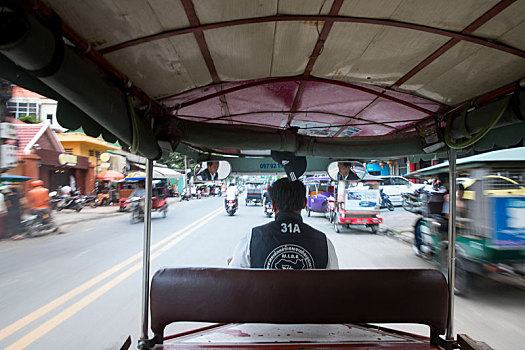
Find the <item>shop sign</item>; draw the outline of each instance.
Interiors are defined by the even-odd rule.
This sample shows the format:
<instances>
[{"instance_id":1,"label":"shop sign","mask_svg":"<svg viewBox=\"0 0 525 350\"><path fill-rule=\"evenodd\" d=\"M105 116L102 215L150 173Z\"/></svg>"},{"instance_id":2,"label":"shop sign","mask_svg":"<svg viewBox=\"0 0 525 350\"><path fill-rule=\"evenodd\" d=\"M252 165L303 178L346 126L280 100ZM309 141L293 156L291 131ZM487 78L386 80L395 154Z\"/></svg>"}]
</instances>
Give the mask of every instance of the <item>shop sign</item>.
<instances>
[{"instance_id":1,"label":"shop sign","mask_svg":"<svg viewBox=\"0 0 525 350\"><path fill-rule=\"evenodd\" d=\"M100 157L100 160L103 162L108 162L110 159L110 154L108 153L102 153Z\"/></svg>"},{"instance_id":2,"label":"shop sign","mask_svg":"<svg viewBox=\"0 0 525 350\"><path fill-rule=\"evenodd\" d=\"M76 155L66 154L60 154L58 158L59 164L67 166L76 166L77 164L77 157Z\"/></svg>"}]
</instances>

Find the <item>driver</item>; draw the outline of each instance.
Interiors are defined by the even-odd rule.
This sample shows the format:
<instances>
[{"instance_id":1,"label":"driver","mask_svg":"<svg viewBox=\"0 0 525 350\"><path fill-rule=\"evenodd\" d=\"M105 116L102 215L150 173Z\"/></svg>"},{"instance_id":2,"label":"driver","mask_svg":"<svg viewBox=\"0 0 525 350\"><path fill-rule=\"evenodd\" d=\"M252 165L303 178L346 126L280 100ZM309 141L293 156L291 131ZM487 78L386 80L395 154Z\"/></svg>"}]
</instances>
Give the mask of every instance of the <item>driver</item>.
<instances>
[{"instance_id":1,"label":"driver","mask_svg":"<svg viewBox=\"0 0 525 350\"><path fill-rule=\"evenodd\" d=\"M145 196L146 192L145 191L145 182L143 181L139 181L136 188L135 188L129 196L128 198L131 199L135 197L137 197L141 198L140 202L139 203L139 207L142 212L144 212L144 201L142 200Z\"/></svg>"},{"instance_id":2,"label":"driver","mask_svg":"<svg viewBox=\"0 0 525 350\"><path fill-rule=\"evenodd\" d=\"M300 181L291 182L288 178L283 178L274 182L269 189L273 208L276 215L274 221L264 225L253 228L250 234L246 235L237 245L229 266L237 268L293 269L338 269L338 261L333 244L323 233L304 223L301 216L301 211L306 205L306 188Z\"/></svg>"},{"instance_id":3,"label":"driver","mask_svg":"<svg viewBox=\"0 0 525 350\"><path fill-rule=\"evenodd\" d=\"M145 196L145 185L144 181L140 181L137 185L137 188L134 189L130 195L129 198L137 197L142 198Z\"/></svg>"},{"instance_id":4,"label":"driver","mask_svg":"<svg viewBox=\"0 0 525 350\"><path fill-rule=\"evenodd\" d=\"M218 180L218 175L219 161L208 161L207 164L207 168L202 171L196 175L196 179L203 181L213 181Z\"/></svg>"},{"instance_id":5,"label":"driver","mask_svg":"<svg viewBox=\"0 0 525 350\"><path fill-rule=\"evenodd\" d=\"M352 166L351 162L338 162L338 167L339 171L337 176L337 180L359 180L359 177L351 170Z\"/></svg>"},{"instance_id":6,"label":"driver","mask_svg":"<svg viewBox=\"0 0 525 350\"><path fill-rule=\"evenodd\" d=\"M42 180L35 180L30 183L32 188L26 195L26 201L31 213L39 214L49 214L51 222L54 228L56 233L62 233L61 229L56 225L51 215L51 210L49 206L49 189L45 188Z\"/></svg>"}]
</instances>

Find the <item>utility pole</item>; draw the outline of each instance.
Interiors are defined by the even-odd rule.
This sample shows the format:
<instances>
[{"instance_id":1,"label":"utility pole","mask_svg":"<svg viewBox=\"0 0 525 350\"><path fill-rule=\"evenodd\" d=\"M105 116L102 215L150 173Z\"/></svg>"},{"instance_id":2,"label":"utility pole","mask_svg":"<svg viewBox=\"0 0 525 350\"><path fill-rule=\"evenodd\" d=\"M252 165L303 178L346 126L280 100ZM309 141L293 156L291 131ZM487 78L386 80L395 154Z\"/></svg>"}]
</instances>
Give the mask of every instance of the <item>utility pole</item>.
<instances>
[{"instance_id":1,"label":"utility pole","mask_svg":"<svg viewBox=\"0 0 525 350\"><path fill-rule=\"evenodd\" d=\"M189 194L188 189L188 183L187 166L187 157L185 154L184 159L184 179L185 183L184 186L187 194L188 192Z\"/></svg>"},{"instance_id":2,"label":"utility pole","mask_svg":"<svg viewBox=\"0 0 525 350\"><path fill-rule=\"evenodd\" d=\"M1 78L0 79L0 122L4 122L5 120L5 115L7 114L7 110L6 106L7 102L11 97L11 93L9 88L10 86L8 82Z\"/></svg>"},{"instance_id":3,"label":"utility pole","mask_svg":"<svg viewBox=\"0 0 525 350\"><path fill-rule=\"evenodd\" d=\"M12 95L11 90L11 84L2 78L0 78L0 174L9 169L10 168L16 167L16 158L14 158L16 153L16 147L11 145L4 145L4 139L16 139L16 131L14 130L14 126L4 122L8 113L7 106L7 101L10 100Z\"/></svg>"}]
</instances>

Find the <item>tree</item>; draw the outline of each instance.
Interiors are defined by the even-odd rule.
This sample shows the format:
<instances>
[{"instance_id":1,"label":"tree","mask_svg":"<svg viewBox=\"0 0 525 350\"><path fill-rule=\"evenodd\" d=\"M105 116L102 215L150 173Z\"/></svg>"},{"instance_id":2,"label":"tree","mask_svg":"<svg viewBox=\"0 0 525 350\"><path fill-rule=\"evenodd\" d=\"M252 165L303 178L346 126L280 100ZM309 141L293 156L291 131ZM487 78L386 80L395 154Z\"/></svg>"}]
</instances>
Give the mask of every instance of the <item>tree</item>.
<instances>
[{"instance_id":1,"label":"tree","mask_svg":"<svg viewBox=\"0 0 525 350\"><path fill-rule=\"evenodd\" d=\"M18 119L23 122L31 124L37 124L42 122L34 115L23 115L18 118Z\"/></svg>"},{"instance_id":2,"label":"tree","mask_svg":"<svg viewBox=\"0 0 525 350\"><path fill-rule=\"evenodd\" d=\"M157 161L158 163L163 164L169 167L169 168L180 169L184 169L184 155L177 152L171 152L168 158ZM187 165L189 169L192 168L195 163L192 159L188 158L188 163Z\"/></svg>"}]
</instances>

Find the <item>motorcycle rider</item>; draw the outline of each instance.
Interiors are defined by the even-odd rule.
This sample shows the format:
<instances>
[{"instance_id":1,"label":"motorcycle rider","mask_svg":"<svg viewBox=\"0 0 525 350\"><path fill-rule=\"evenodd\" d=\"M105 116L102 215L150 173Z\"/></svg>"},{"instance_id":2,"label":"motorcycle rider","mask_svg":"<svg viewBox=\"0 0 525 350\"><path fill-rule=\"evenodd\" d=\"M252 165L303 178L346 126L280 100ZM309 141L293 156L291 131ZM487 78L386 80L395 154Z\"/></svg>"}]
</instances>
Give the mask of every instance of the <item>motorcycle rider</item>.
<instances>
[{"instance_id":1,"label":"motorcycle rider","mask_svg":"<svg viewBox=\"0 0 525 350\"><path fill-rule=\"evenodd\" d=\"M49 190L43 186L44 184L42 180L35 180L30 183L32 188L26 195L26 199L27 205L31 212L36 214L45 213L51 215L51 212L48 201L50 200L49 194ZM56 226L51 216L50 220L56 231L54 232L61 233L60 227Z\"/></svg>"},{"instance_id":2,"label":"motorcycle rider","mask_svg":"<svg viewBox=\"0 0 525 350\"><path fill-rule=\"evenodd\" d=\"M233 182L231 183L230 183L226 191L225 206L227 209L227 204L229 200L233 200L235 203L235 207L238 207L238 189Z\"/></svg>"},{"instance_id":3,"label":"motorcycle rider","mask_svg":"<svg viewBox=\"0 0 525 350\"><path fill-rule=\"evenodd\" d=\"M139 206L143 213L144 209L144 203L143 199L145 196L145 182L143 181L139 181L136 188L133 190L129 197L130 199L136 197L142 198L141 199L139 205Z\"/></svg>"},{"instance_id":4,"label":"motorcycle rider","mask_svg":"<svg viewBox=\"0 0 525 350\"><path fill-rule=\"evenodd\" d=\"M334 246L325 234L304 223L301 216L301 211L307 203L305 186L299 181L291 181L287 178L283 178L274 182L269 189L273 207L276 216L274 221L264 225L253 228L251 232L242 239L236 247L229 266L239 268L294 269L338 269L338 261Z\"/></svg>"},{"instance_id":5,"label":"motorcycle rider","mask_svg":"<svg viewBox=\"0 0 525 350\"><path fill-rule=\"evenodd\" d=\"M271 197L269 192L267 188L262 195L263 199L263 207L265 213L266 211L266 207L267 203L271 203Z\"/></svg>"}]
</instances>

